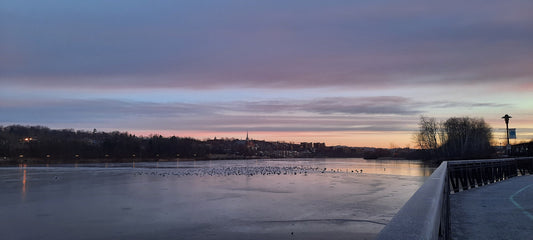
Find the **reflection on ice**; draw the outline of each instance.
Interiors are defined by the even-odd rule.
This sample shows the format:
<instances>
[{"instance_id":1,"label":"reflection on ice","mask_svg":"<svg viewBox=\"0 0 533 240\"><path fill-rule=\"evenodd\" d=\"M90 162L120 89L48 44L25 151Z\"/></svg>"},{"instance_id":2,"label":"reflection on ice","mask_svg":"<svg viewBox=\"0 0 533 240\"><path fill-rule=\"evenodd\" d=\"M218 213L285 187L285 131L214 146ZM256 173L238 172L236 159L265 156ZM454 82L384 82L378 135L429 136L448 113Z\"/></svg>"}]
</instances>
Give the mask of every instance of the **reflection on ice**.
<instances>
[{"instance_id":1,"label":"reflection on ice","mask_svg":"<svg viewBox=\"0 0 533 240\"><path fill-rule=\"evenodd\" d=\"M395 175L418 176L430 176L434 168L424 165L421 161L405 160L374 160L352 159L271 159L267 160L261 159L259 160L226 160L204 161L194 161L156 162L107 163L104 164L105 168L136 168L144 170L147 169L177 169L177 171L172 171L177 175L247 175L246 172L234 173L227 172L222 168L242 168L237 170L251 171L248 174L256 174L263 171L270 172L271 168L290 168L297 167L314 171L318 170L323 173L361 173ZM85 168L92 167L100 168L103 164L85 164L81 165L75 164L62 164L57 166L67 167L72 166L76 168L81 167ZM186 172L182 169L188 169ZM264 168L263 170L257 168Z\"/></svg>"},{"instance_id":2,"label":"reflection on ice","mask_svg":"<svg viewBox=\"0 0 533 240\"><path fill-rule=\"evenodd\" d=\"M24 200L26 195L26 186L27 176L27 172L26 165L24 165L20 167L23 168L22 186L22 192L21 190L22 196L22 200Z\"/></svg>"},{"instance_id":3,"label":"reflection on ice","mask_svg":"<svg viewBox=\"0 0 533 240\"><path fill-rule=\"evenodd\" d=\"M0 230L7 239L195 239L342 239L373 238L417 189L432 170L415 161L393 162L366 161L361 159L284 159L275 160L209 161L186 162L82 164L76 165L53 165L49 167L36 167L0 168L0 182L3 193L0 203L0 211L3 219L10 219L0 225Z\"/></svg>"}]
</instances>

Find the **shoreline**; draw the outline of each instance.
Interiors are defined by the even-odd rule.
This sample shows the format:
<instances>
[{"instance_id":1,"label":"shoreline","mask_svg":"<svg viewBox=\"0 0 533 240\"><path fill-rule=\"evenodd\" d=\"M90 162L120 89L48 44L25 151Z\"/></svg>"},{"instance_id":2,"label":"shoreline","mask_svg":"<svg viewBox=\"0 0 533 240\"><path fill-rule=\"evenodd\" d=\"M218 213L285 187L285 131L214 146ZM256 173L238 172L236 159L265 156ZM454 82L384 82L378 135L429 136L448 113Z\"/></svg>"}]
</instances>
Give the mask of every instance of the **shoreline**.
<instances>
[{"instance_id":1,"label":"shoreline","mask_svg":"<svg viewBox=\"0 0 533 240\"><path fill-rule=\"evenodd\" d=\"M188 161L206 161L229 160L241 160L264 159L284 159L283 157L279 158L255 157L251 157L236 156L232 157L227 157L223 158L219 157L215 158L124 158L120 159L106 158L94 158L86 159L82 158L64 159L44 159L36 158L14 159L0 159L0 166L18 166L22 164L31 165L54 164L80 164L103 163L121 163L154 162L165 162Z\"/></svg>"},{"instance_id":2,"label":"shoreline","mask_svg":"<svg viewBox=\"0 0 533 240\"><path fill-rule=\"evenodd\" d=\"M206 161L229 160L237 160L272 159L302 159L317 158L328 159L341 158L345 159L355 157L278 157L274 158L270 157L246 156L215 156L217 157L199 158L123 158L119 159L111 158L83 158L61 159L24 158L22 159L0 159L0 166L4 167L26 165L37 165L50 164L54 165L59 164L80 164L103 163L126 163L149 162L165 162L188 161ZM379 161L381 160L388 161L392 160L397 161L409 160L402 158L379 158L375 159L364 159L367 160Z\"/></svg>"}]
</instances>

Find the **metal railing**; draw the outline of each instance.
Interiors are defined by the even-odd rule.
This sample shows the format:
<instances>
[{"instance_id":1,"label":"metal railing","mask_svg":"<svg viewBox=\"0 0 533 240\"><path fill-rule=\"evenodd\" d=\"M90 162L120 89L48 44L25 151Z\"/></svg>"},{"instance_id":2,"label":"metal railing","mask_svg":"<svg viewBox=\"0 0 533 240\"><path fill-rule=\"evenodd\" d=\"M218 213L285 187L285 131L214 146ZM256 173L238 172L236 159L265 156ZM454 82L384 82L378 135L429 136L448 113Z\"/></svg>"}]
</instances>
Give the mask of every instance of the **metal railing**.
<instances>
[{"instance_id":1,"label":"metal railing","mask_svg":"<svg viewBox=\"0 0 533 240\"><path fill-rule=\"evenodd\" d=\"M456 192L469 189L504 180L519 175L533 174L533 158L527 158L476 160L450 161L442 163L390 221L380 233L377 238L381 240L390 239L450 239L450 214L449 195L451 191Z\"/></svg>"}]
</instances>

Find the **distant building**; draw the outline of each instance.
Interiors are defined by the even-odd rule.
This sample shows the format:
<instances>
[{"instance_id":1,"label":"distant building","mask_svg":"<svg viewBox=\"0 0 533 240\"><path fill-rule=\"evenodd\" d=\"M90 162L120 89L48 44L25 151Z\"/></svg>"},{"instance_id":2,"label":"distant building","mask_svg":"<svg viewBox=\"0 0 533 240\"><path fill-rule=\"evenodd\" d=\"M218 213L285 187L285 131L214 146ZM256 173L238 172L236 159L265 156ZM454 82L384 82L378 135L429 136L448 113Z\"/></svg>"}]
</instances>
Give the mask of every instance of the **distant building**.
<instances>
[{"instance_id":1,"label":"distant building","mask_svg":"<svg viewBox=\"0 0 533 240\"><path fill-rule=\"evenodd\" d=\"M301 148L306 150L310 150L313 149L313 143L309 142L301 142L300 145Z\"/></svg>"},{"instance_id":2,"label":"distant building","mask_svg":"<svg viewBox=\"0 0 533 240\"><path fill-rule=\"evenodd\" d=\"M313 143L313 148L318 149L325 149L326 147L325 143Z\"/></svg>"}]
</instances>

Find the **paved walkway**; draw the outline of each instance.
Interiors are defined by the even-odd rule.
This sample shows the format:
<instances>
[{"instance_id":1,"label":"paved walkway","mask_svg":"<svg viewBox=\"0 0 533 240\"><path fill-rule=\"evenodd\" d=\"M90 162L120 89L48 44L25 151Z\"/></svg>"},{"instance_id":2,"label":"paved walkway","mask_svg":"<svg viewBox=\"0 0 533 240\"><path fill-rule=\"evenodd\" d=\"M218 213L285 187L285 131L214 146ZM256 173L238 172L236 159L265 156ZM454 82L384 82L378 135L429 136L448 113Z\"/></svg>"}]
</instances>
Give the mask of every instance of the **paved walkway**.
<instances>
[{"instance_id":1,"label":"paved walkway","mask_svg":"<svg viewBox=\"0 0 533 240\"><path fill-rule=\"evenodd\" d=\"M452 239L533 239L533 175L528 175L514 178L497 183L465 191L450 195L451 223Z\"/></svg>"}]
</instances>

